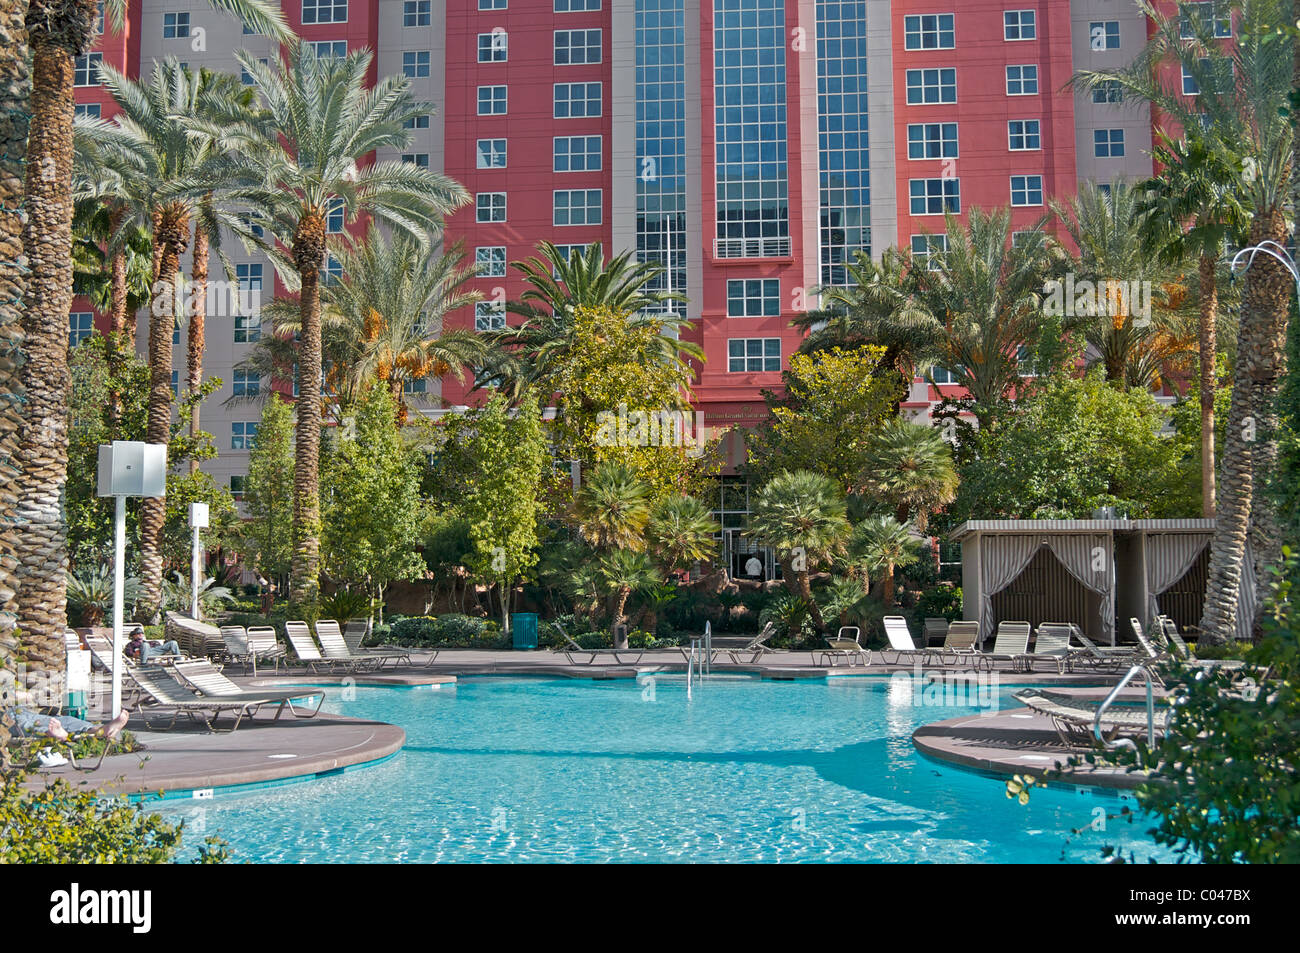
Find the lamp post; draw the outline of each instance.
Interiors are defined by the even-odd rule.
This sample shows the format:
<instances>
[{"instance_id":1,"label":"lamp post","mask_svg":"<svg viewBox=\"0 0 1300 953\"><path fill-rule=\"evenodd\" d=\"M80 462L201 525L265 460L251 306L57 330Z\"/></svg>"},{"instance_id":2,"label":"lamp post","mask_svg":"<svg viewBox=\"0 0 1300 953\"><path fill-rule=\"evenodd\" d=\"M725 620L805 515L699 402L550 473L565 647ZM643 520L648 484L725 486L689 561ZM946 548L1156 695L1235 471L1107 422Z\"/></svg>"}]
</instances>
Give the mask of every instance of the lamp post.
<instances>
[{"instance_id":1,"label":"lamp post","mask_svg":"<svg viewBox=\"0 0 1300 953\"><path fill-rule=\"evenodd\" d=\"M1234 279L1237 275L1239 265L1244 256L1250 256L1240 268L1242 274L1248 271L1257 255L1263 253L1273 258L1283 265L1296 283L1297 287L1297 293L1300 294L1300 268L1288 252L1285 247L1271 240L1266 240L1256 245L1244 248L1237 252L1230 264L1230 274Z\"/></svg>"},{"instance_id":2,"label":"lamp post","mask_svg":"<svg viewBox=\"0 0 1300 953\"><path fill-rule=\"evenodd\" d=\"M209 507L208 503L192 502L189 506L189 524L192 530L192 593L191 616L196 620L200 619L199 602L199 592L201 573L201 564L202 544L200 538L200 530L209 526Z\"/></svg>"},{"instance_id":3,"label":"lamp post","mask_svg":"<svg viewBox=\"0 0 1300 953\"><path fill-rule=\"evenodd\" d=\"M114 603L113 616L113 655L111 717L116 717L121 712L121 670L122 666L126 535L125 531L126 499L130 497L165 497L167 445L131 441L115 441L98 447L98 497L115 497Z\"/></svg>"}]
</instances>

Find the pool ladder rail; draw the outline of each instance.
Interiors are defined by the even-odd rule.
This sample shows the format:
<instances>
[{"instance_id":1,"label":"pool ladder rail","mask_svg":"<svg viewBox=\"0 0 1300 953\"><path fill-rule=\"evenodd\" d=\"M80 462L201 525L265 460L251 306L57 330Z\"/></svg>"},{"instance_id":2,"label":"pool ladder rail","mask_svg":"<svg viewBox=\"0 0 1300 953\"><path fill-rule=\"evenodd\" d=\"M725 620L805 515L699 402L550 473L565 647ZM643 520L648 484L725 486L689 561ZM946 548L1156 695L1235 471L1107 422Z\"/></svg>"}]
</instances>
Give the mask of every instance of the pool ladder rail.
<instances>
[{"instance_id":1,"label":"pool ladder rail","mask_svg":"<svg viewBox=\"0 0 1300 953\"><path fill-rule=\"evenodd\" d=\"M1126 747L1136 750L1137 746L1133 739L1119 738L1109 742L1103 737L1101 723L1105 712L1116 700L1120 693L1139 671L1145 675L1146 696L1145 700L1147 716L1147 739L1148 749L1155 746L1153 685L1151 675L1146 664L1138 664L1133 666L1115 686L1099 706L1094 716L1093 731L1095 738L1107 749Z\"/></svg>"},{"instance_id":2,"label":"pool ladder rail","mask_svg":"<svg viewBox=\"0 0 1300 953\"><path fill-rule=\"evenodd\" d=\"M690 650L687 661L687 695L691 697L693 680L702 680L706 674L711 674L712 649L711 640L711 623L707 621L703 636L696 636L691 638Z\"/></svg>"}]
</instances>

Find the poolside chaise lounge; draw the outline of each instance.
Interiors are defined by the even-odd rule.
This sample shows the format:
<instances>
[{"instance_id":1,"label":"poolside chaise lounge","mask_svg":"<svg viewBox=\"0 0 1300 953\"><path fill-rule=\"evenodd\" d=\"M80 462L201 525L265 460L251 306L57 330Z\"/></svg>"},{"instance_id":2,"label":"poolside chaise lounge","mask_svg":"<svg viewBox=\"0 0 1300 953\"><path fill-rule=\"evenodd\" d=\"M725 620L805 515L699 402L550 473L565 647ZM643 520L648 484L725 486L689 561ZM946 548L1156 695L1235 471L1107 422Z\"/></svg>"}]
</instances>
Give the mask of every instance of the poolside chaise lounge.
<instances>
[{"instance_id":1,"label":"poolside chaise lounge","mask_svg":"<svg viewBox=\"0 0 1300 953\"><path fill-rule=\"evenodd\" d=\"M147 727L153 730L173 728L182 713L205 725L209 731L217 732L214 722L225 712L235 712L235 723L224 732L234 732L246 717L252 717L261 706L279 703L276 719L280 717L289 700L278 698L275 692L264 695L249 693L233 696L201 696L163 667L145 666L133 666L126 669L130 681L142 692L142 697L152 701L160 708L171 711L171 720L165 724L149 722L149 714L152 710L143 705L138 710ZM301 692L296 697L303 697Z\"/></svg>"},{"instance_id":2,"label":"poolside chaise lounge","mask_svg":"<svg viewBox=\"0 0 1300 953\"><path fill-rule=\"evenodd\" d=\"M945 617L926 617L923 621L923 628L921 637L922 643L921 648L939 648L946 639L950 623Z\"/></svg>"},{"instance_id":3,"label":"poolside chaise lounge","mask_svg":"<svg viewBox=\"0 0 1300 953\"><path fill-rule=\"evenodd\" d=\"M975 657L977 666L986 665L991 672L998 661L1011 661L1013 671L1028 670L1028 646L1031 630L1030 623L1021 621L1003 621L999 624L992 649L988 652L976 652Z\"/></svg>"},{"instance_id":4,"label":"poolside chaise lounge","mask_svg":"<svg viewBox=\"0 0 1300 953\"><path fill-rule=\"evenodd\" d=\"M257 675L257 662L273 661L274 670L277 674L281 661L287 661L286 650L277 638L275 630L272 626L250 626L247 630L247 638L253 675Z\"/></svg>"},{"instance_id":5,"label":"poolside chaise lounge","mask_svg":"<svg viewBox=\"0 0 1300 953\"><path fill-rule=\"evenodd\" d=\"M621 649L611 647L585 648L578 644L564 629L558 622L552 622L553 627L558 631L565 642L565 646L562 650L570 664L593 664L597 657L604 658L612 658L616 664L622 664L620 655L636 653L636 659L629 664L639 664L644 654L644 650L628 648ZM579 663L574 660L574 655L589 655L586 663Z\"/></svg>"},{"instance_id":6,"label":"poolside chaise lounge","mask_svg":"<svg viewBox=\"0 0 1300 953\"><path fill-rule=\"evenodd\" d=\"M1096 743L1093 728L1100 700L1082 699L1059 693L1036 689L1023 689L1012 696L1031 710L1050 718L1058 735L1066 746L1086 745L1090 746ZM1133 705L1109 707L1101 718L1100 727L1107 741L1120 734L1145 734L1148 726L1146 708ZM1154 710L1153 725L1158 738L1167 728L1173 710L1167 705L1159 705Z\"/></svg>"},{"instance_id":7,"label":"poolside chaise lounge","mask_svg":"<svg viewBox=\"0 0 1300 953\"><path fill-rule=\"evenodd\" d=\"M223 660L233 662L239 662L247 665L251 664L251 653L248 642L247 630L244 626L236 625L221 625L219 629L224 648L222 655Z\"/></svg>"},{"instance_id":8,"label":"poolside chaise lounge","mask_svg":"<svg viewBox=\"0 0 1300 953\"><path fill-rule=\"evenodd\" d=\"M254 698L264 699L267 704L280 703L282 710L286 705L294 716L301 718L311 718L318 714L324 699L324 692L319 689L306 689L294 691L251 689L245 689L228 678L206 658L172 664L169 669L203 696L229 700ZM314 709L299 711L294 702L305 698L309 699L314 697L318 699Z\"/></svg>"},{"instance_id":9,"label":"poolside chaise lounge","mask_svg":"<svg viewBox=\"0 0 1300 953\"><path fill-rule=\"evenodd\" d=\"M346 672L354 672L361 668L366 667L366 663L339 659L330 659L323 656L317 646L305 621L293 620L285 622L286 635L299 662L305 665L309 672L332 672L340 668Z\"/></svg>"},{"instance_id":10,"label":"poolside chaise lounge","mask_svg":"<svg viewBox=\"0 0 1300 953\"><path fill-rule=\"evenodd\" d=\"M979 633L979 623L974 621L957 621L949 624L943 644L938 647L925 648L929 658L936 659L942 665L946 665L950 653L954 664L959 664L966 659L978 665L979 651L974 647Z\"/></svg>"},{"instance_id":11,"label":"poolside chaise lounge","mask_svg":"<svg viewBox=\"0 0 1300 953\"><path fill-rule=\"evenodd\" d=\"M860 644L860 629L856 626L842 626L835 636L826 636L827 649L812 652L814 664L828 664L833 668L839 659L846 659L851 667L861 661L864 666L869 666L871 659L869 650Z\"/></svg>"},{"instance_id":12,"label":"poolside chaise lounge","mask_svg":"<svg viewBox=\"0 0 1300 953\"><path fill-rule=\"evenodd\" d=\"M371 626L369 620L355 619L349 619L343 624L342 635L345 643L349 651L354 655L361 652L365 638L369 636L371 631Z\"/></svg>"},{"instance_id":13,"label":"poolside chaise lounge","mask_svg":"<svg viewBox=\"0 0 1300 953\"><path fill-rule=\"evenodd\" d=\"M777 651L769 647L765 643L775 634L775 625L769 621L758 634L743 646L727 648L723 647L715 648L714 655L727 654L733 664L742 664L738 656L746 654L752 654L747 664L756 664L764 655L773 654Z\"/></svg>"},{"instance_id":14,"label":"poolside chaise lounge","mask_svg":"<svg viewBox=\"0 0 1300 953\"><path fill-rule=\"evenodd\" d=\"M1071 665L1078 664L1097 670L1108 670L1114 672L1150 658L1138 646L1112 647L1099 646L1090 639L1077 624L1070 623L1071 636L1082 648L1071 653L1070 660Z\"/></svg>"},{"instance_id":15,"label":"poolside chaise lounge","mask_svg":"<svg viewBox=\"0 0 1300 953\"><path fill-rule=\"evenodd\" d=\"M914 643L905 619L901 616L884 616L883 625L889 644L889 648L880 650L882 662L888 662L885 656L887 652L891 652L895 655L893 664L897 664L903 657L919 657L923 663L930 658L932 653L928 649L916 647Z\"/></svg>"},{"instance_id":16,"label":"poolside chaise lounge","mask_svg":"<svg viewBox=\"0 0 1300 953\"><path fill-rule=\"evenodd\" d=\"M1033 648L1025 657L1024 671L1032 672L1036 663L1040 660L1045 660L1054 666L1059 674L1063 674L1072 661L1072 651L1070 647L1071 627L1069 623L1040 623L1036 633Z\"/></svg>"},{"instance_id":17,"label":"poolside chaise lounge","mask_svg":"<svg viewBox=\"0 0 1300 953\"><path fill-rule=\"evenodd\" d=\"M376 670L383 668L385 664L391 663L395 666L399 663L410 664L411 659L410 653L405 651L370 650L354 653L350 652L336 620L323 619L316 622L315 630L325 659L342 662L353 661L359 666L372 666Z\"/></svg>"}]
</instances>

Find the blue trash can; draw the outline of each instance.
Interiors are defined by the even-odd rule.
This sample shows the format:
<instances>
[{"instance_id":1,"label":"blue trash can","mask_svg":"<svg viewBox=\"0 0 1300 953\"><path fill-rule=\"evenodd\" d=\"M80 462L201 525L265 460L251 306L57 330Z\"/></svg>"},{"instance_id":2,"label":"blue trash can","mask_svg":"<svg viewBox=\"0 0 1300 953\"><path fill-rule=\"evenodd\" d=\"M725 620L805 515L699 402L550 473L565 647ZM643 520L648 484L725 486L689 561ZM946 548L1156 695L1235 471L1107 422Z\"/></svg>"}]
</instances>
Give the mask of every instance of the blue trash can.
<instances>
[{"instance_id":1,"label":"blue trash can","mask_svg":"<svg viewBox=\"0 0 1300 953\"><path fill-rule=\"evenodd\" d=\"M534 613L512 613L511 620L513 643L513 649L518 650L536 649L538 645L538 615Z\"/></svg>"}]
</instances>

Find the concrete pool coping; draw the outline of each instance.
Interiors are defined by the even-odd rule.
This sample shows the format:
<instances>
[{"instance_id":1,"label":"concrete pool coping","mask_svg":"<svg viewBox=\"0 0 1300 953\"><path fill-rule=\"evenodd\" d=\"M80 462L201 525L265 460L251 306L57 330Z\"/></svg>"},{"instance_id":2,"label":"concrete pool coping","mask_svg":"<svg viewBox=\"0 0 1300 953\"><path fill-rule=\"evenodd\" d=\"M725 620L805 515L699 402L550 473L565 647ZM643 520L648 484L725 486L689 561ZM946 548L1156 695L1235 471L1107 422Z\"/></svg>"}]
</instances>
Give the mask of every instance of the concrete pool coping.
<instances>
[{"instance_id":1,"label":"concrete pool coping","mask_svg":"<svg viewBox=\"0 0 1300 953\"><path fill-rule=\"evenodd\" d=\"M96 772L75 772L70 766L33 772L30 780L57 777L112 793L147 799L160 796L209 796L214 792L316 778L385 761L401 750L406 735L400 726L327 714L300 720L287 713L273 722L274 706L268 706L234 732L213 734L187 728L152 732L136 713L128 726L144 746L144 751L108 757ZM312 674L299 669L283 675L261 670L256 677L240 676L240 665L227 666L227 674L247 688L270 687L382 687L453 691L459 677L488 676L560 677L605 680L660 674L680 676L686 671L679 651L647 651L640 664L568 664L561 652L446 650L430 665L421 664L428 658L413 651L413 665L360 675ZM1024 720L1024 712L952 719L916 729L912 742L923 754L962 767L1008 775L1053 767L1045 762L1023 760L1025 754L1066 758L1070 752L1061 746L1048 719ZM755 664L714 663L714 674L792 681L880 678L918 671L914 665L816 666L809 652L781 652ZM999 671L999 686L1046 684L1083 691L1115 681L1095 674L1017 673ZM1128 788L1139 782L1131 777L1113 778L1097 770L1088 784ZM944 675L948 682L970 677L959 670L932 666L921 671ZM1011 748L999 751L989 732L1000 732ZM983 741L971 734L973 726L985 731Z\"/></svg>"}]
</instances>

